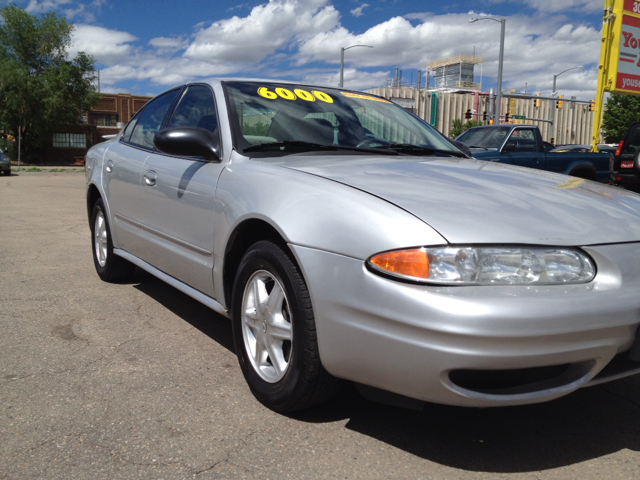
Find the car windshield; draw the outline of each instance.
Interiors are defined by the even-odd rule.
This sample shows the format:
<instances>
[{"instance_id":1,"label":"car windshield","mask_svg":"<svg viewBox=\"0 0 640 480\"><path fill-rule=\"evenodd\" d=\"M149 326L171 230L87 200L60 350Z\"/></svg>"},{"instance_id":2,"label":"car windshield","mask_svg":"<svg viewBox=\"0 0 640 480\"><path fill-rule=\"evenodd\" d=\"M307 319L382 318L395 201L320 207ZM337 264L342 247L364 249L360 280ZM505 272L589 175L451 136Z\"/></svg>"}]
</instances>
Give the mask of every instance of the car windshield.
<instances>
[{"instance_id":1,"label":"car windshield","mask_svg":"<svg viewBox=\"0 0 640 480\"><path fill-rule=\"evenodd\" d=\"M480 128L473 128L466 131L455 139L461 142L472 148L476 147L481 148L499 148L511 129L511 127L484 127Z\"/></svg>"},{"instance_id":2,"label":"car windshield","mask_svg":"<svg viewBox=\"0 0 640 480\"><path fill-rule=\"evenodd\" d=\"M223 82L231 108L230 116L234 133L234 144L239 151L253 154L284 155L301 151L320 151L326 154L343 154L348 151L416 155L448 153L457 156L464 155L435 130L397 105L380 97L330 88L285 84L242 82Z\"/></svg>"}]
</instances>

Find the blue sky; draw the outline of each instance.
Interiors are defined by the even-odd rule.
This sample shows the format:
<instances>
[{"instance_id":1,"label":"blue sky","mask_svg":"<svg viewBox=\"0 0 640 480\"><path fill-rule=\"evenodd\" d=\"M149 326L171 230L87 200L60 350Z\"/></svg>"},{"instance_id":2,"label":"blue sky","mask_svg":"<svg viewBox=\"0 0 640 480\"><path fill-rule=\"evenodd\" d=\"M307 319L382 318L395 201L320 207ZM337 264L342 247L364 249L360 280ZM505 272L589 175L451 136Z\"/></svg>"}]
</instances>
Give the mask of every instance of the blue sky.
<instances>
[{"instance_id":1,"label":"blue sky","mask_svg":"<svg viewBox=\"0 0 640 480\"><path fill-rule=\"evenodd\" d=\"M362 89L385 85L393 77L396 66L403 70L403 83L416 82L418 69L426 70L426 62L453 55L475 53L484 59L482 70L476 66L476 82L482 77L483 91L496 86L500 31L499 23L491 21L469 22L470 18L487 16L506 19L505 57L503 83L505 89L550 94L554 75L568 68L582 66L557 78L559 94L587 99L595 95L603 2L590 0L520 0L433 1L403 0L249 0L239 3L227 0L135 1L19 0L17 4L34 15L53 10L75 24L73 52L82 50L94 56L100 74L102 91L153 95L182 82L217 76L240 76L289 79L324 85L338 85L340 48L356 44L371 44L374 49L354 48L345 53L345 88Z\"/></svg>"}]
</instances>

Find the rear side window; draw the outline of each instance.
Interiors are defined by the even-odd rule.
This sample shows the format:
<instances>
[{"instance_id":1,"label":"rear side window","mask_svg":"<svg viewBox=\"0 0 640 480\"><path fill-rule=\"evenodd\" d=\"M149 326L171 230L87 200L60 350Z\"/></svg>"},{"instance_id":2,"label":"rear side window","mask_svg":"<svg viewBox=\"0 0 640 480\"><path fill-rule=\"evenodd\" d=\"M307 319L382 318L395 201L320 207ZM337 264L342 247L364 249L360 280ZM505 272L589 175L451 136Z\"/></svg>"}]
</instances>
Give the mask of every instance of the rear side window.
<instances>
[{"instance_id":1,"label":"rear side window","mask_svg":"<svg viewBox=\"0 0 640 480\"><path fill-rule=\"evenodd\" d=\"M628 134L623 147L622 154L633 154L640 144L640 125L636 125Z\"/></svg>"},{"instance_id":2,"label":"rear side window","mask_svg":"<svg viewBox=\"0 0 640 480\"><path fill-rule=\"evenodd\" d=\"M136 125L140 115L139 112L130 120L124 131L122 136L122 140L129 143L131 135Z\"/></svg>"},{"instance_id":3,"label":"rear side window","mask_svg":"<svg viewBox=\"0 0 640 480\"><path fill-rule=\"evenodd\" d=\"M149 148L154 148L153 139L155 135L159 130L168 111L180 90L176 89L161 96L148 103L139 118L133 130L133 132L129 141L134 144Z\"/></svg>"}]
</instances>

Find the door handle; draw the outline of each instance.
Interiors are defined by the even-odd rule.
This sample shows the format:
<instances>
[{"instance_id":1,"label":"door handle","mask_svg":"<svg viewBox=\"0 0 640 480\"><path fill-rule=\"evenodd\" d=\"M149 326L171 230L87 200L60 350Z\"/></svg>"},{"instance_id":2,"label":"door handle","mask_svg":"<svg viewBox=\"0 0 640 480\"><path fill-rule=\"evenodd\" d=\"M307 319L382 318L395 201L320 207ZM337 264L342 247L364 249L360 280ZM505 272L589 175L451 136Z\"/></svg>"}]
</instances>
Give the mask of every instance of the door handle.
<instances>
[{"instance_id":1,"label":"door handle","mask_svg":"<svg viewBox=\"0 0 640 480\"><path fill-rule=\"evenodd\" d=\"M113 170L114 163L110 160L108 160L107 164L105 169L107 173L111 173Z\"/></svg>"},{"instance_id":2,"label":"door handle","mask_svg":"<svg viewBox=\"0 0 640 480\"><path fill-rule=\"evenodd\" d=\"M532 157L533 162L534 161L537 161L539 157Z\"/></svg>"},{"instance_id":3,"label":"door handle","mask_svg":"<svg viewBox=\"0 0 640 480\"><path fill-rule=\"evenodd\" d=\"M144 177L146 185L150 186L154 186L156 184L157 178L157 174L154 170L149 170L145 173Z\"/></svg>"}]
</instances>

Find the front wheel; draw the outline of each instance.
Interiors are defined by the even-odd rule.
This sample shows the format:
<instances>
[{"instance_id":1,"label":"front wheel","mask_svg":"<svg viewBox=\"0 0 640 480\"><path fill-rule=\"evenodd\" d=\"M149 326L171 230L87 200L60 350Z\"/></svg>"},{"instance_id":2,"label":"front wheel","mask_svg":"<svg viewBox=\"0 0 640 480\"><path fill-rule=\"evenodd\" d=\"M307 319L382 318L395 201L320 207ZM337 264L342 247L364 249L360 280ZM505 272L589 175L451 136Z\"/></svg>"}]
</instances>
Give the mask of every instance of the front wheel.
<instances>
[{"instance_id":1,"label":"front wheel","mask_svg":"<svg viewBox=\"0 0 640 480\"><path fill-rule=\"evenodd\" d=\"M131 276L135 267L132 263L114 254L109 223L107 219L106 212L102 199L98 199L94 205L91 220L91 224L92 247L94 263L97 273L103 281L112 282L124 280Z\"/></svg>"},{"instance_id":2,"label":"front wheel","mask_svg":"<svg viewBox=\"0 0 640 480\"><path fill-rule=\"evenodd\" d=\"M254 396L267 407L280 412L296 411L314 406L327 401L337 393L341 382L324 370L319 357L314 316L308 290L298 268L280 247L269 241L260 241L253 245L244 256L238 269L234 283L232 304L233 330L236 351L243 374Z\"/></svg>"}]
</instances>

